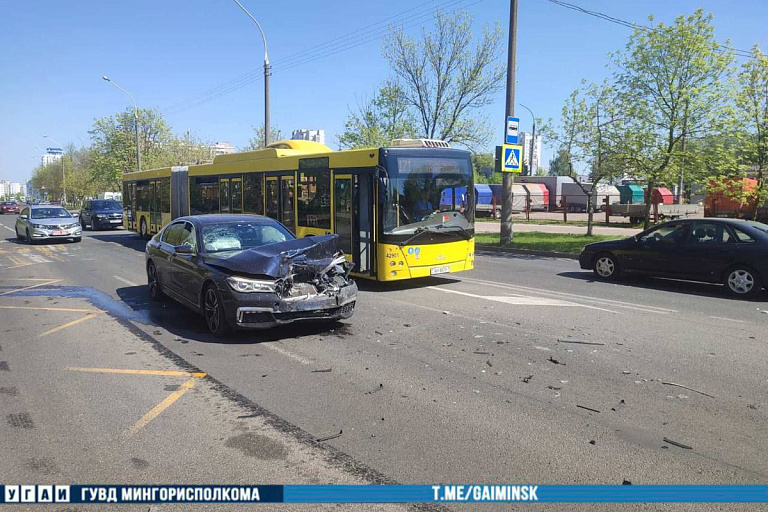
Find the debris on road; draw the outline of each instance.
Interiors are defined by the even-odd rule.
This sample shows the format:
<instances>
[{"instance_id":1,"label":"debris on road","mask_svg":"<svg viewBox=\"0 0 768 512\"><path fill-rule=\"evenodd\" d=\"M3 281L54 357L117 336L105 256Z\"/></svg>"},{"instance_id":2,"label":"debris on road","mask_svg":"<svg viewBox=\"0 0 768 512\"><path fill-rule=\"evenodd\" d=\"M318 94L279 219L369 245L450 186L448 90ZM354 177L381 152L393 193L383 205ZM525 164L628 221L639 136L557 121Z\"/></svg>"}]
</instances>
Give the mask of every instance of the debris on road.
<instances>
[{"instance_id":1,"label":"debris on road","mask_svg":"<svg viewBox=\"0 0 768 512\"><path fill-rule=\"evenodd\" d=\"M474 351L473 354L482 355L490 355L490 353L489 352L481 351Z\"/></svg>"},{"instance_id":2,"label":"debris on road","mask_svg":"<svg viewBox=\"0 0 768 512\"><path fill-rule=\"evenodd\" d=\"M715 398L715 397L711 395L701 391L679 384L671 382L667 382L663 381L662 382L663 385L667 385L679 387L691 391L707 396L711 398Z\"/></svg>"},{"instance_id":3,"label":"debris on road","mask_svg":"<svg viewBox=\"0 0 768 512\"><path fill-rule=\"evenodd\" d=\"M375 388L374 389L367 392L364 394L369 394L367 395L373 394L383 389L383 384L381 383L380 382L379 387Z\"/></svg>"},{"instance_id":4,"label":"debris on road","mask_svg":"<svg viewBox=\"0 0 768 512\"><path fill-rule=\"evenodd\" d=\"M561 387L557 387L550 385L548 385L547 388L551 390L558 391L562 389Z\"/></svg>"},{"instance_id":5,"label":"debris on road","mask_svg":"<svg viewBox=\"0 0 768 512\"><path fill-rule=\"evenodd\" d=\"M554 364L562 365L566 365L566 363L561 362L555 359L551 356L550 356L548 360L548 361L553 363Z\"/></svg>"},{"instance_id":6,"label":"debris on road","mask_svg":"<svg viewBox=\"0 0 768 512\"><path fill-rule=\"evenodd\" d=\"M757 410L757 406L754 404L750 404L747 406L749 409L756 410Z\"/></svg>"},{"instance_id":7,"label":"debris on road","mask_svg":"<svg viewBox=\"0 0 768 512\"><path fill-rule=\"evenodd\" d=\"M339 437L343 434L343 430L340 430L339 433L329 436L321 438L316 439L316 442L323 442L334 439Z\"/></svg>"},{"instance_id":8,"label":"debris on road","mask_svg":"<svg viewBox=\"0 0 768 512\"><path fill-rule=\"evenodd\" d=\"M590 439L589 444L594 445L596 445L596 441L595 440L591 440Z\"/></svg>"},{"instance_id":9,"label":"debris on road","mask_svg":"<svg viewBox=\"0 0 768 512\"><path fill-rule=\"evenodd\" d=\"M574 340L558 339L558 342L563 343L577 344L590 345L595 345L604 346L605 344L606 343L593 342Z\"/></svg>"},{"instance_id":10,"label":"debris on road","mask_svg":"<svg viewBox=\"0 0 768 512\"><path fill-rule=\"evenodd\" d=\"M665 437L664 436L663 441L667 443L684 449L692 449L692 447L678 442Z\"/></svg>"},{"instance_id":11,"label":"debris on road","mask_svg":"<svg viewBox=\"0 0 768 512\"><path fill-rule=\"evenodd\" d=\"M630 480L624 479L622 483L622 485L632 485L632 482Z\"/></svg>"},{"instance_id":12,"label":"debris on road","mask_svg":"<svg viewBox=\"0 0 768 512\"><path fill-rule=\"evenodd\" d=\"M623 376L624 375L628 375L632 373L629 371L622 371Z\"/></svg>"},{"instance_id":13,"label":"debris on road","mask_svg":"<svg viewBox=\"0 0 768 512\"><path fill-rule=\"evenodd\" d=\"M153 335L162 335L162 331L158 330L154 330L153 333Z\"/></svg>"},{"instance_id":14,"label":"debris on road","mask_svg":"<svg viewBox=\"0 0 768 512\"><path fill-rule=\"evenodd\" d=\"M611 408L612 411L617 411L625 405L625 402L622 398L617 405Z\"/></svg>"},{"instance_id":15,"label":"debris on road","mask_svg":"<svg viewBox=\"0 0 768 512\"><path fill-rule=\"evenodd\" d=\"M451 313L448 311L445 311L441 312L445 315L447 315Z\"/></svg>"},{"instance_id":16,"label":"debris on road","mask_svg":"<svg viewBox=\"0 0 768 512\"><path fill-rule=\"evenodd\" d=\"M487 360L486 363L489 367L493 367L493 364L489 361L491 360Z\"/></svg>"},{"instance_id":17,"label":"debris on road","mask_svg":"<svg viewBox=\"0 0 768 512\"><path fill-rule=\"evenodd\" d=\"M529 383L530 381L533 377L533 375L529 375L525 377L523 377L522 381L525 383Z\"/></svg>"},{"instance_id":18,"label":"debris on road","mask_svg":"<svg viewBox=\"0 0 768 512\"><path fill-rule=\"evenodd\" d=\"M591 408L577 404L576 407L579 408L593 412L597 413L601 413L601 411Z\"/></svg>"},{"instance_id":19,"label":"debris on road","mask_svg":"<svg viewBox=\"0 0 768 512\"><path fill-rule=\"evenodd\" d=\"M326 368L328 369L321 369L311 370L311 373L325 373L332 372L332 369L330 368Z\"/></svg>"},{"instance_id":20,"label":"debris on road","mask_svg":"<svg viewBox=\"0 0 768 512\"><path fill-rule=\"evenodd\" d=\"M383 335L383 333L379 331L375 330L375 332L374 330L375 334L379 335Z\"/></svg>"}]
</instances>

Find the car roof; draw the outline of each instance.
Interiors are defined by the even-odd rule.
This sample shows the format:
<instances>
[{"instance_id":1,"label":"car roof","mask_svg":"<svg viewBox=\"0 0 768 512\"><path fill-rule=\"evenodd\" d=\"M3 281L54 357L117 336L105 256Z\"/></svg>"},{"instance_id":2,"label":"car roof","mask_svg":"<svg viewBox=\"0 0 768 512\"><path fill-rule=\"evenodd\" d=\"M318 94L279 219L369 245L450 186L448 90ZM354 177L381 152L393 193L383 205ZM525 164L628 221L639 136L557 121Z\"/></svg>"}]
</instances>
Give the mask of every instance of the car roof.
<instances>
[{"instance_id":1,"label":"car roof","mask_svg":"<svg viewBox=\"0 0 768 512\"><path fill-rule=\"evenodd\" d=\"M180 217L173 221L186 220L202 225L210 225L225 222L250 221L251 222L255 221L265 223L276 223L277 221L268 217L254 214L207 214L203 215L196 215Z\"/></svg>"},{"instance_id":2,"label":"car roof","mask_svg":"<svg viewBox=\"0 0 768 512\"><path fill-rule=\"evenodd\" d=\"M64 207L59 205L48 204L46 205L42 204L38 204L36 205L30 205L28 206L32 209L45 209L56 208L60 208L64 209Z\"/></svg>"}]
</instances>

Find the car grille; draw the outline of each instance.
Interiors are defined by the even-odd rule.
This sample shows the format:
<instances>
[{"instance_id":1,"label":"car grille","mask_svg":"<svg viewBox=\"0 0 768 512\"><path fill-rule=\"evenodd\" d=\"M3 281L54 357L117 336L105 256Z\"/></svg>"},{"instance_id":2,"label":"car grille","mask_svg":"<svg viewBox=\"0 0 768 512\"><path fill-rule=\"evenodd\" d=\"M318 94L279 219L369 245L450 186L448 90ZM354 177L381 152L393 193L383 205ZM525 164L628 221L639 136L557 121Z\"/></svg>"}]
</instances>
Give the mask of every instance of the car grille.
<instances>
[{"instance_id":1,"label":"car grille","mask_svg":"<svg viewBox=\"0 0 768 512\"><path fill-rule=\"evenodd\" d=\"M43 226L47 229L54 230L59 230L68 229L76 226L76 224L62 224L60 225L47 225Z\"/></svg>"},{"instance_id":2,"label":"car grille","mask_svg":"<svg viewBox=\"0 0 768 512\"><path fill-rule=\"evenodd\" d=\"M108 214L108 218L111 219L122 219L122 213L110 213L112 214Z\"/></svg>"}]
</instances>

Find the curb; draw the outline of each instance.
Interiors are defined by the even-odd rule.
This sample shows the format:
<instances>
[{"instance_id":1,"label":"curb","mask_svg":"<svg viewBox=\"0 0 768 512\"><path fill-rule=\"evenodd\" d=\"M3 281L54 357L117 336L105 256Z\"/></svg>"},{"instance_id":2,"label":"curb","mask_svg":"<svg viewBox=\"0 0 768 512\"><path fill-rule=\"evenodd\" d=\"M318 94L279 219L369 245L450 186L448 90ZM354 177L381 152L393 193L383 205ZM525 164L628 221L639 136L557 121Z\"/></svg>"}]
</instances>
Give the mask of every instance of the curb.
<instances>
[{"instance_id":1,"label":"curb","mask_svg":"<svg viewBox=\"0 0 768 512\"><path fill-rule=\"evenodd\" d=\"M560 258L579 260L579 254L557 252L538 250L512 248L510 247L502 247L494 245L476 244L475 251L497 253L516 254Z\"/></svg>"}]
</instances>

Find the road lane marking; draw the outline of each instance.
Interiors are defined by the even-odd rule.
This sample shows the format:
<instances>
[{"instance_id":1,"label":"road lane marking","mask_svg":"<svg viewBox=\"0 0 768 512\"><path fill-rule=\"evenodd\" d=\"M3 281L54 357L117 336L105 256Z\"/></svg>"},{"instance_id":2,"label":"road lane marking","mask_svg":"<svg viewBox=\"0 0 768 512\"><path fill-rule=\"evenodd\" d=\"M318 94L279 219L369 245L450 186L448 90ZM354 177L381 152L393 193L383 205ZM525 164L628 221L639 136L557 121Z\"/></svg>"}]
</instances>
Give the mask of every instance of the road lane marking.
<instances>
[{"instance_id":1,"label":"road lane marking","mask_svg":"<svg viewBox=\"0 0 768 512\"><path fill-rule=\"evenodd\" d=\"M750 322L743 320L733 319L724 317L714 316L710 316L710 318L719 320L723 320L740 323L750 323Z\"/></svg>"},{"instance_id":2,"label":"road lane marking","mask_svg":"<svg viewBox=\"0 0 768 512\"><path fill-rule=\"evenodd\" d=\"M75 367L67 367L67 370L78 372L104 373L123 374L147 375L170 376L175 376L201 378L205 377L207 374L203 372L190 372L171 370L152 370L130 369L97 368Z\"/></svg>"},{"instance_id":3,"label":"road lane marking","mask_svg":"<svg viewBox=\"0 0 768 512\"><path fill-rule=\"evenodd\" d=\"M20 306L10 306L2 305L0 309L10 309L33 310L47 311L70 312L99 313L103 313L104 311L96 309L87 309L65 308L40 307Z\"/></svg>"},{"instance_id":4,"label":"road lane marking","mask_svg":"<svg viewBox=\"0 0 768 512\"><path fill-rule=\"evenodd\" d=\"M307 365L313 364L313 361L305 358L301 356L273 344L265 343L259 346L268 348L281 354L296 360L302 364Z\"/></svg>"},{"instance_id":5,"label":"road lane marking","mask_svg":"<svg viewBox=\"0 0 768 512\"><path fill-rule=\"evenodd\" d=\"M580 307L608 312L616 314L621 314L618 312L593 306L556 299L550 299L541 297L523 296L487 296L468 293L434 286L427 287L427 288L447 293L451 293L470 297L513 305L524 306L551 306L574 307Z\"/></svg>"},{"instance_id":6,"label":"road lane marking","mask_svg":"<svg viewBox=\"0 0 768 512\"><path fill-rule=\"evenodd\" d=\"M144 427L151 421L176 401L195 385L197 379L190 379L182 384L178 389L147 413L135 424L123 433L123 437L130 437L136 433Z\"/></svg>"},{"instance_id":7,"label":"road lane marking","mask_svg":"<svg viewBox=\"0 0 768 512\"><path fill-rule=\"evenodd\" d=\"M15 228L11 228L5 225L2 226L7 229L12 232L16 233Z\"/></svg>"},{"instance_id":8,"label":"road lane marking","mask_svg":"<svg viewBox=\"0 0 768 512\"><path fill-rule=\"evenodd\" d=\"M605 305L628 309L632 309L650 313L662 314L677 313L677 310L653 306L600 298L550 290L535 289L519 285L507 284L500 284L493 282L463 277L459 280L464 282L489 286L504 289L527 292L552 295L575 299L582 299Z\"/></svg>"},{"instance_id":9,"label":"road lane marking","mask_svg":"<svg viewBox=\"0 0 768 512\"><path fill-rule=\"evenodd\" d=\"M72 321L51 329L37 336L39 337L43 337L54 333L64 329L78 324L88 320L97 316L97 314L90 313L78 319Z\"/></svg>"},{"instance_id":10,"label":"road lane marking","mask_svg":"<svg viewBox=\"0 0 768 512\"><path fill-rule=\"evenodd\" d=\"M24 291L35 288L52 284L58 282L63 281L60 279L56 279L54 280L50 280L46 282L28 286L21 288L0 293L0 296L10 295L10 294L19 292Z\"/></svg>"},{"instance_id":11,"label":"road lane marking","mask_svg":"<svg viewBox=\"0 0 768 512\"><path fill-rule=\"evenodd\" d=\"M7 267L0 267L0 270L7 270L22 267L33 265L41 262L29 262L31 263L27 263L15 265Z\"/></svg>"},{"instance_id":12,"label":"road lane marking","mask_svg":"<svg viewBox=\"0 0 768 512\"><path fill-rule=\"evenodd\" d=\"M128 280L116 275L113 275L114 278L120 281L129 286L140 286L140 285L129 280Z\"/></svg>"}]
</instances>

